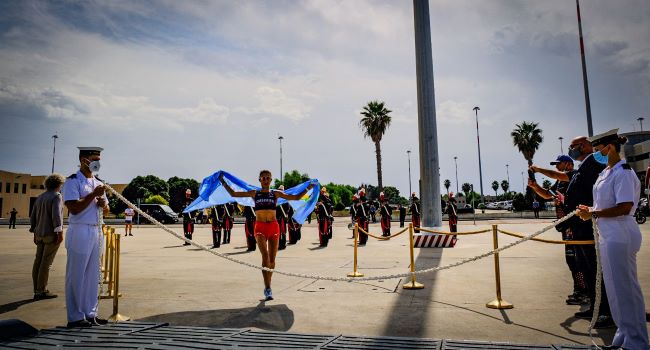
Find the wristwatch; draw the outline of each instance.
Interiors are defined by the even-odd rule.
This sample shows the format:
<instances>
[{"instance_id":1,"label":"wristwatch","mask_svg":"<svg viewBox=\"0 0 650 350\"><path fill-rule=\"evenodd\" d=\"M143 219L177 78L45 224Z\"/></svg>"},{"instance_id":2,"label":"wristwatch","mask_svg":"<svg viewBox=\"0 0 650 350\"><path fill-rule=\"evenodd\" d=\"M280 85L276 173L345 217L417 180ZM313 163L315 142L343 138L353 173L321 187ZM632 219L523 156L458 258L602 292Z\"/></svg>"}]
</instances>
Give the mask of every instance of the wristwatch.
<instances>
[{"instance_id":1,"label":"wristwatch","mask_svg":"<svg viewBox=\"0 0 650 350\"><path fill-rule=\"evenodd\" d=\"M598 215L597 215L596 211L592 211L591 214L593 219L598 219Z\"/></svg>"}]
</instances>

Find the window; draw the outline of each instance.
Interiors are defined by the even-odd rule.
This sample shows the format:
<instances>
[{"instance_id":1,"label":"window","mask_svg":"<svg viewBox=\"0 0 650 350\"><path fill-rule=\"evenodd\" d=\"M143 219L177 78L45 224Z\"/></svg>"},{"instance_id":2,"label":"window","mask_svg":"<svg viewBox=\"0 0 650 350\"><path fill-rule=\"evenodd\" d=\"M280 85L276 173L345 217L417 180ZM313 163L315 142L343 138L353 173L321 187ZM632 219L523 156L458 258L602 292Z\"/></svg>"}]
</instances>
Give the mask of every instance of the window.
<instances>
[{"instance_id":1,"label":"window","mask_svg":"<svg viewBox=\"0 0 650 350\"><path fill-rule=\"evenodd\" d=\"M26 194L27 190L26 192L27 188L27 184L22 184L22 194Z\"/></svg>"},{"instance_id":2,"label":"window","mask_svg":"<svg viewBox=\"0 0 650 350\"><path fill-rule=\"evenodd\" d=\"M10 192L11 190L11 185L8 181L8 183L6 183L5 192L8 193L12 193Z\"/></svg>"},{"instance_id":3,"label":"window","mask_svg":"<svg viewBox=\"0 0 650 350\"><path fill-rule=\"evenodd\" d=\"M0 182L0 194L2 191L2 182Z\"/></svg>"},{"instance_id":4,"label":"window","mask_svg":"<svg viewBox=\"0 0 650 350\"><path fill-rule=\"evenodd\" d=\"M19 185L18 183L14 183L14 193L18 193L19 189Z\"/></svg>"}]
</instances>

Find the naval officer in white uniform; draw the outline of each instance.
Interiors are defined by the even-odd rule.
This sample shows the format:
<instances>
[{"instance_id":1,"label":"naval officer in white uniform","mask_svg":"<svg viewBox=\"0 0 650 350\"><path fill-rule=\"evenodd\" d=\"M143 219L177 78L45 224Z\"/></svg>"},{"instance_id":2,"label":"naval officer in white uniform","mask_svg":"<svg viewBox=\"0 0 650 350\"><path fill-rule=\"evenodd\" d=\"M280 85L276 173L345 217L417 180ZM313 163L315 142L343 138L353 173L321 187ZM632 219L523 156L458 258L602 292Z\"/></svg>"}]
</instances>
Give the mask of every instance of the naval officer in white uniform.
<instances>
[{"instance_id":1,"label":"naval officer in white uniform","mask_svg":"<svg viewBox=\"0 0 650 350\"><path fill-rule=\"evenodd\" d=\"M78 172L68 177L63 185L63 201L69 212L69 223L65 241L65 246L67 250L67 257L65 287L68 327L90 327L94 325L106 324L106 320L97 317L98 305L98 292L100 280L100 260L103 237L101 230L101 215L108 213L108 202L102 182L92 175L99 170L100 153L103 149L99 147L79 147L80 168Z\"/></svg>"},{"instance_id":2,"label":"naval officer in white uniform","mask_svg":"<svg viewBox=\"0 0 650 350\"><path fill-rule=\"evenodd\" d=\"M627 138L618 136L618 128L590 138L594 151L594 160L607 165L598 178L593 187L594 207L580 205L578 215L584 220L595 219L600 235L599 244L604 283L613 319L618 328L612 342L610 349L647 350L649 344L646 323L644 299L637 276L637 262L636 257L641 245L641 232L633 216L640 196L640 182L634 171L619 155L621 146L627 142Z\"/></svg>"}]
</instances>

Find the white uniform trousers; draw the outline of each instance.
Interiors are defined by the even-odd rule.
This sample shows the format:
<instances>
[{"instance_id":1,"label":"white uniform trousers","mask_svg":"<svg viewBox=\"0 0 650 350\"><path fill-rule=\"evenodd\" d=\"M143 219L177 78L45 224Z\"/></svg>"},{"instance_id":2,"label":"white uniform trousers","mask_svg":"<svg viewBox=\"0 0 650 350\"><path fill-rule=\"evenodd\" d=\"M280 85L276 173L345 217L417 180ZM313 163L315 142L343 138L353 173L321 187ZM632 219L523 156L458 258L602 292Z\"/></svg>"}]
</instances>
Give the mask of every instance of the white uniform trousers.
<instances>
[{"instance_id":1,"label":"white uniform trousers","mask_svg":"<svg viewBox=\"0 0 650 350\"><path fill-rule=\"evenodd\" d=\"M631 350L648 350L648 334L646 325L644 300L637 276L637 262L636 257L641 245L641 233L637 224L632 216L626 216L617 218L598 218L597 222L600 233L599 245L604 282L613 319L618 328L612 342L616 346Z\"/></svg>"},{"instance_id":2,"label":"white uniform trousers","mask_svg":"<svg viewBox=\"0 0 650 350\"><path fill-rule=\"evenodd\" d=\"M100 279L100 261L103 238L100 226L95 225L71 224L68 229L66 237L67 258L65 286L67 315L68 322L72 322L84 319L89 320L97 316L98 304L98 295Z\"/></svg>"}]
</instances>

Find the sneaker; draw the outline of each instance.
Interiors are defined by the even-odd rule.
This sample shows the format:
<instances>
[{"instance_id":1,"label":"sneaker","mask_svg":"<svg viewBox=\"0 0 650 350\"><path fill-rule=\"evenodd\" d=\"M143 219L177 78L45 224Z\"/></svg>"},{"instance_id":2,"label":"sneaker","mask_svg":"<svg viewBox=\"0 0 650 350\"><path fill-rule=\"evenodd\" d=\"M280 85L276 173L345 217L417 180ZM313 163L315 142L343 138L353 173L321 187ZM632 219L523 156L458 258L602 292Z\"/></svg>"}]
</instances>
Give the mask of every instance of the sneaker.
<instances>
[{"instance_id":1,"label":"sneaker","mask_svg":"<svg viewBox=\"0 0 650 350\"><path fill-rule=\"evenodd\" d=\"M266 301L273 300L272 292L271 288L265 288L264 292L265 298Z\"/></svg>"},{"instance_id":2,"label":"sneaker","mask_svg":"<svg viewBox=\"0 0 650 350\"><path fill-rule=\"evenodd\" d=\"M573 295L568 296L565 302L566 302L567 305L581 305L583 301L583 298L580 297L575 295L576 294L571 294Z\"/></svg>"},{"instance_id":3,"label":"sneaker","mask_svg":"<svg viewBox=\"0 0 650 350\"><path fill-rule=\"evenodd\" d=\"M596 322L595 323L593 328L596 329L614 328L616 325L613 320L612 317L602 315L598 317Z\"/></svg>"}]
</instances>

